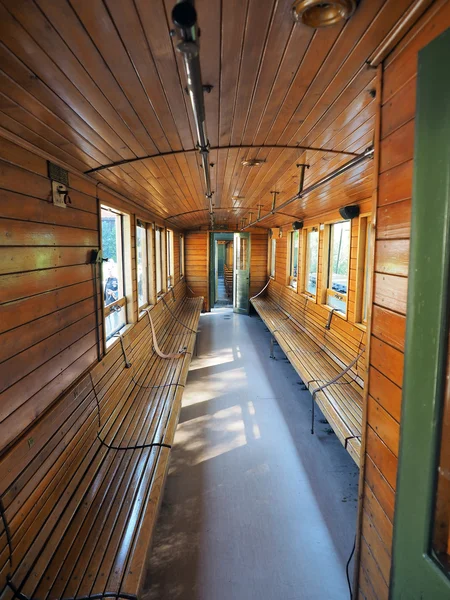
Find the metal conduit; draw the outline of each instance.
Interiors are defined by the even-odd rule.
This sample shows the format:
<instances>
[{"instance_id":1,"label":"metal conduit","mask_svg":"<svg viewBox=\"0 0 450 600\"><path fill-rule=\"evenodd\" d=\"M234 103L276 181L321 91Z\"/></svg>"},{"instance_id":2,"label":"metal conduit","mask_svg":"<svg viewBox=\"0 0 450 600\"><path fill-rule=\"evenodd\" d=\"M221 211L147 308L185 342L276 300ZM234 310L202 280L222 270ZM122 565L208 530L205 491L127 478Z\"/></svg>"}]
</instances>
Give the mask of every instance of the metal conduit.
<instances>
[{"instance_id":1,"label":"metal conduit","mask_svg":"<svg viewBox=\"0 0 450 600\"><path fill-rule=\"evenodd\" d=\"M374 152L374 147L369 147L360 155L347 162L313 184L299 192L294 196L284 202L277 207L273 207L271 211L249 223L241 228L241 231L253 226L280 211L293 202L304 197L306 195L328 182L368 159L373 158Z\"/></svg>"},{"instance_id":2,"label":"metal conduit","mask_svg":"<svg viewBox=\"0 0 450 600\"><path fill-rule=\"evenodd\" d=\"M209 212L211 223L211 229L214 229L214 213L213 208L209 156L210 146L207 135L205 116L204 94L199 57L199 30L197 24L197 16L193 0L179 0L172 11L172 19L180 40L176 48L183 58L187 81L187 89L191 103L195 123L197 138L197 147L201 157L205 186L205 195L209 202Z\"/></svg>"}]
</instances>

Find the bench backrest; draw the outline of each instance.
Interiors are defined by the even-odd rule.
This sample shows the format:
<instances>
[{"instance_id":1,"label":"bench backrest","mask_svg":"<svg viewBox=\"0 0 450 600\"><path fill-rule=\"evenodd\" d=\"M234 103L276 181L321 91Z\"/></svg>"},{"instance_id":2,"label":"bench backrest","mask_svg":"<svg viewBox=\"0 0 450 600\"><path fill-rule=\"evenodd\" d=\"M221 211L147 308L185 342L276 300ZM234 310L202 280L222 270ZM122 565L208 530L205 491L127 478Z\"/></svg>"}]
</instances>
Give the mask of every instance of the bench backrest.
<instances>
[{"instance_id":1,"label":"bench backrest","mask_svg":"<svg viewBox=\"0 0 450 600\"><path fill-rule=\"evenodd\" d=\"M343 368L347 366L360 356L351 371L362 386L366 376L366 359L365 355L366 341L366 331L350 323L336 314L332 316L329 329L326 328L330 314L329 309L308 299L304 294L297 294L294 290L282 285L275 281L271 281L265 293L283 309L305 331Z\"/></svg>"},{"instance_id":2,"label":"bench backrest","mask_svg":"<svg viewBox=\"0 0 450 600\"><path fill-rule=\"evenodd\" d=\"M93 366L90 371L81 376L75 384L52 404L50 408L0 455L0 471L2 475L0 483L1 514L0 525L0 591L6 584L6 576L11 573L32 544L44 543L45 539L35 537L42 526L52 520L53 505L49 498L54 499L71 478L81 477L79 465L96 438L99 427L99 415L103 424L112 418L135 387L132 379L151 358L154 353L148 317L144 316L124 336L127 357L134 367L126 369L121 344L117 342L101 361ZM165 295L165 302L160 302L150 310L158 339L164 339L164 333L173 319L167 307L174 311L186 294L185 282L180 282L173 290ZM9 550L12 544L12 556ZM139 393L137 389L132 393Z\"/></svg>"}]
</instances>

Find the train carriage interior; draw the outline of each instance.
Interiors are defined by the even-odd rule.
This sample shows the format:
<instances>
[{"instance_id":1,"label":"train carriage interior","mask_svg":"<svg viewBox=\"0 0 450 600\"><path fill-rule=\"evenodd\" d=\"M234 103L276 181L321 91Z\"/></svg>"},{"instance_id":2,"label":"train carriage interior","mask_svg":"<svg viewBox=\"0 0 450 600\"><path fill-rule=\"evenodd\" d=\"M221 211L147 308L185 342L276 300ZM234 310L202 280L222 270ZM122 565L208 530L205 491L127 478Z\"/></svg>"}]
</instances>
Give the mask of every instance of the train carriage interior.
<instances>
[{"instance_id":1,"label":"train carriage interior","mask_svg":"<svg viewBox=\"0 0 450 600\"><path fill-rule=\"evenodd\" d=\"M0 0L0 600L450 600L450 114L450 1L441 0Z\"/></svg>"}]
</instances>

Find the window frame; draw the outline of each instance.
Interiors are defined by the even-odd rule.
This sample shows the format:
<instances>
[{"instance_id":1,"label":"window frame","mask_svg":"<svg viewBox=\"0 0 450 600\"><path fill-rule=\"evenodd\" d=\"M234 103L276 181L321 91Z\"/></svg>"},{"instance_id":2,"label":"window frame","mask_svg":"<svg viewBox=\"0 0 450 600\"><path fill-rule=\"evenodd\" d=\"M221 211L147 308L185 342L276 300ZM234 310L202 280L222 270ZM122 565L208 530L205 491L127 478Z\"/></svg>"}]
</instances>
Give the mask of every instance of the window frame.
<instances>
[{"instance_id":1,"label":"window frame","mask_svg":"<svg viewBox=\"0 0 450 600\"><path fill-rule=\"evenodd\" d=\"M349 288L351 260L352 253L351 250L352 224L352 220L340 219L325 224L324 231L323 264L322 277L321 304L325 306L330 310L334 310L335 314L346 320L348 319L348 310ZM348 269L346 281L347 293L339 293L329 287L330 279L330 268L332 264L331 258L333 227L338 224L344 223L348 222L350 226L349 252L348 257ZM330 295L345 303L345 313L328 303L328 296Z\"/></svg>"},{"instance_id":2,"label":"window frame","mask_svg":"<svg viewBox=\"0 0 450 600\"><path fill-rule=\"evenodd\" d=\"M303 237L302 249L303 253L302 270L301 276L302 280L302 292L311 299L317 301L319 293L319 282L318 278L319 274L319 266L320 232L320 223L303 229L302 233ZM307 284L306 279L309 274L308 264L309 258L309 252L308 237L311 232L317 232L318 237L317 250L316 286L316 293L312 294L307 288Z\"/></svg>"},{"instance_id":3,"label":"window frame","mask_svg":"<svg viewBox=\"0 0 450 600\"><path fill-rule=\"evenodd\" d=\"M179 276L181 280L184 276L185 268L185 238L183 233L179 233Z\"/></svg>"},{"instance_id":4,"label":"window frame","mask_svg":"<svg viewBox=\"0 0 450 600\"><path fill-rule=\"evenodd\" d=\"M287 274L288 272L287 283L288 287L297 292L298 292L299 270L300 239L299 230L293 230L288 232L288 265ZM293 274L293 259L295 258L294 251L294 239L295 233L297 236L297 274L295 277Z\"/></svg>"},{"instance_id":5,"label":"window frame","mask_svg":"<svg viewBox=\"0 0 450 600\"><path fill-rule=\"evenodd\" d=\"M355 309L355 324L363 327L367 327L370 303L371 283L371 256L372 246L374 242L372 235L373 226L371 213L364 213L359 216L358 229L357 259ZM364 314L366 307L366 316Z\"/></svg>"},{"instance_id":6,"label":"window frame","mask_svg":"<svg viewBox=\"0 0 450 600\"><path fill-rule=\"evenodd\" d=\"M269 238L268 266L268 274L271 279L275 279L276 275L276 246L277 246L276 242L276 238L272 233L272 237Z\"/></svg>"},{"instance_id":7,"label":"window frame","mask_svg":"<svg viewBox=\"0 0 450 600\"><path fill-rule=\"evenodd\" d=\"M168 290L174 287L175 283L174 260L174 232L170 229L166 229L166 233L165 237L166 243L166 289Z\"/></svg>"},{"instance_id":8,"label":"window frame","mask_svg":"<svg viewBox=\"0 0 450 600\"><path fill-rule=\"evenodd\" d=\"M149 224L136 217L136 268L137 300L138 312L140 313L149 306L151 301L150 299L151 295L150 290L150 262L149 258L150 254L149 249ZM138 248L138 228L145 230L145 255L143 258L143 263L146 273L146 302L140 306L139 301L139 271Z\"/></svg>"},{"instance_id":9,"label":"window frame","mask_svg":"<svg viewBox=\"0 0 450 600\"><path fill-rule=\"evenodd\" d=\"M165 229L155 224L154 237L154 244L155 252L154 250L155 270L155 290L156 300L165 293L165 268L164 245L165 235L164 233Z\"/></svg>"},{"instance_id":10,"label":"window frame","mask_svg":"<svg viewBox=\"0 0 450 600\"><path fill-rule=\"evenodd\" d=\"M103 237L102 214L103 210L110 212L114 215L120 217L119 238L120 242L120 270L122 290L122 295L116 300L105 306L104 272L106 260L102 261L101 276L102 303L104 338L103 344L105 353L116 340L117 334L122 331L130 325L133 319L132 314L132 306L133 300L132 296L131 263L131 238L130 215L119 210L112 206L105 204L100 204L100 236L102 255L104 250ZM115 330L107 337L106 334L106 319L113 313L124 309L124 322L122 326Z\"/></svg>"}]
</instances>

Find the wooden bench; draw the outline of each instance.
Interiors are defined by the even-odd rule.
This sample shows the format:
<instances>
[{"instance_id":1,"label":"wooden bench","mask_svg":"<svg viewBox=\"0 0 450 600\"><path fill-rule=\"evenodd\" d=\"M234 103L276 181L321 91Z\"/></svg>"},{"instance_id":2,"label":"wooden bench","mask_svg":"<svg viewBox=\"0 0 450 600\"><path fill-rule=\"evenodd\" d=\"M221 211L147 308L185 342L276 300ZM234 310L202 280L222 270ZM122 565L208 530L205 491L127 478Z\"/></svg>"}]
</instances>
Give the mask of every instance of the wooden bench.
<instances>
[{"instance_id":1,"label":"wooden bench","mask_svg":"<svg viewBox=\"0 0 450 600\"><path fill-rule=\"evenodd\" d=\"M184 387L195 341L203 298L185 298L185 283L181 283L150 311L159 345L163 353L183 353L180 358L162 359L154 350L149 318L145 315L123 338L123 349L118 342L99 364L84 376L0 457L1 482L0 559L1 600L16 598L44 599L81 598L139 598L147 556L161 498Z\"/></svg>"},{"instance_id":2,"label":"wooden bench","mask_svg":"<svg viewBox=\"0 0 450 600\"><path fill-rule=\"evenodd\" d=\"M232 298L233 294L233 268L225 264L224 267L224 277L225 287L226 293L229 298Z\"/></svg>"},{"instance_id":3,"label":"wooden bench","mask_svg":"<svg viewBox=\"0 0 450 600\"><path fill-rule=\"evenodd\" d=\"M316 402L330 425L355 462L359 467L361 446L363 382L358 372L358 362L364 360L364 335L361 331L360 341L347 339L342 331L338 336L331 327L331 319L340 319L331 313L328 321L321 325L316 317L310 314L310 301L305 297L301 297L295 311L295 316L288 311L292 304L291 298L283 297L283 291L279 289L270 289L274 284L270 283L265 293L251 299L252 304L272 335L271 346L271 354L273 358L273 339L277 342L297 372L306 388L312 393L312 423L311 432L314 433L314 407Z\"/></svg>"}]
</instances>

